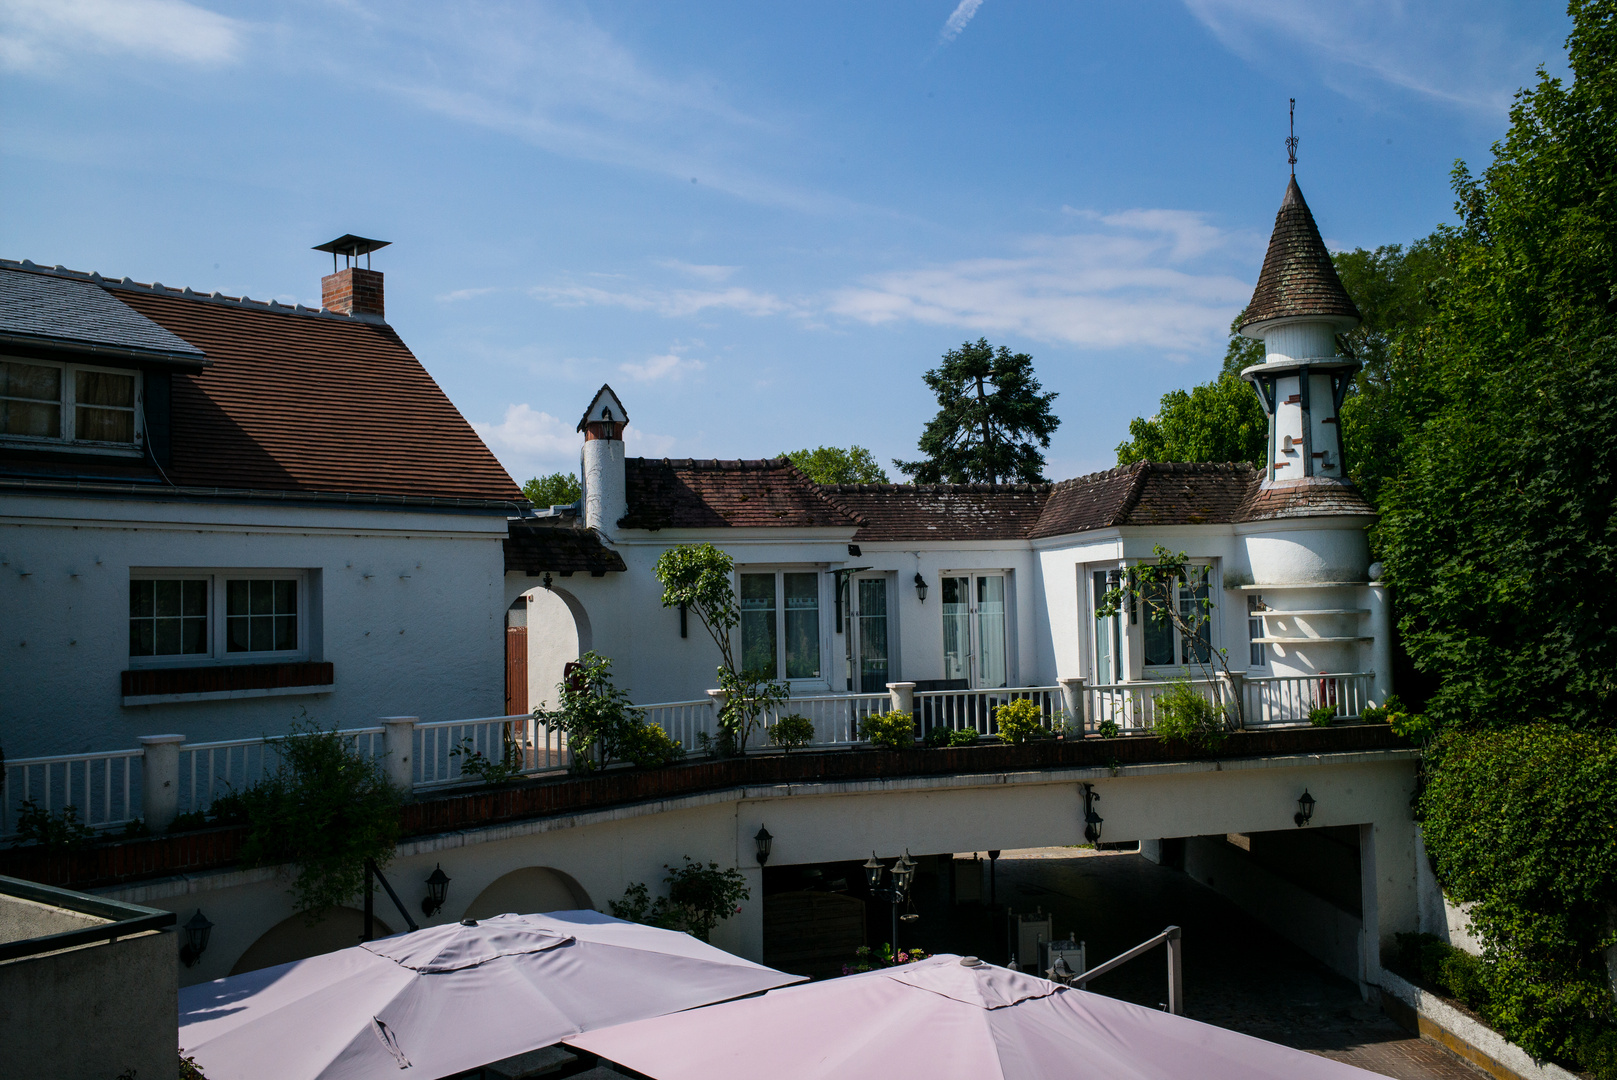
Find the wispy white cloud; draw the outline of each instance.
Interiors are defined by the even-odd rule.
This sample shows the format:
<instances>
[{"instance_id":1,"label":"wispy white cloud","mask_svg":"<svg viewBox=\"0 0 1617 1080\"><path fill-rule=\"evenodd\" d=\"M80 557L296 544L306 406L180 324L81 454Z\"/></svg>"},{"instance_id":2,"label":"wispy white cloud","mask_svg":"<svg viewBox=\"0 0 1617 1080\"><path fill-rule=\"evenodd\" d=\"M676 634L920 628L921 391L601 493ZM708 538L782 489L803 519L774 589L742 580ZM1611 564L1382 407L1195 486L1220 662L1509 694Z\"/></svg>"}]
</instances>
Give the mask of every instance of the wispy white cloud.
<instances>
[{"instance_id":1,"label":"wispy white cloud","mask_svg":"<svg viewBox=\"0 0 1617 1080\"><path fill-rule=\"evenodd\" d=\"M1506 111L1516 88L1530 81L1537 64L1560 65L1560 40L1528 32L1526 5L1513 6L1482 0L1426 0L1418 5L1399 0L1341 0L1328 4L1299 3L1294 0L1184 0L1185 6L1226 47L1248 61L1274 71L1277 58L1294 56L1336 91L1361 99L1388 85L1455 105L1492 112Z\"/></svg>"},{"instance_id":2,"label":"wispy white cloud","mask_svg":"<svg viewBox=\"0 0 1617 1080\"><path fill-rule=\"evenodd\" d=\"M946 22L940 33L940 37L943 42L952 42L965 28L975 15L984 0L961 0Z\"/></svg>"},{"instance_id":3,"label":"wispy white cloud","mask_svg":"<svg viewBox=\"0 0 1617 1080\"><path fill-rule=\"evenodd\" d=\"M642 363L624 363L619 365L620 369L638 382L649 382L665 379L679 380L688 374L704 370L706 365L703 361L682 356L680 347L675 347L670 352L650 357Z\"/></svg>"},{"instance_id":4,"label":"wispy white cloud","mask_svg":"<svg viewBox=\"0 0 1617 1080\"><path fill-rule=\"evenodd\" d=\"M1013 255L960 260L941 265L879 274L829 297L830 313L873 324L905 320L985 332L1016 332L1036 339L1096 348L1146 346L1180 354L1215 346L1250 291L1249 282L1220 269L1230 256L1251 256L1256 238L1223 232L1195 213L1165 210L1140 210L1109 214L1077 213L1100 228L1078 234L1034 236L1023 239Z\"/></svg>"},{"instance_id":5,"label":"wispy white cloud","mask_svg":"<svg viewBox=\"0 0 1617 1080\"><path fill-rule=\"evenodd\" d=\"M652 264L692 277L711 282L721 282L727 280L740 268L736 266L701 264L694 264L676 259L655 259Z\"/></svg>"},{"instance_id":6,"label":"wispy white cloud","mask_svg":"<svg viewBox=\"0 0 1617 1080\"><path fill-rule=\"evenodd\" d=\"M591 285L537 286L529 290L530 295L561 307L614 306L636 311L646 311L673 318L689 317L711 311L731 310L754 316L783 314L794 310L794 305L773 294L736 286L713 290L675 289L610 290L592 286Z\"/></svg>"},{"instance_id":7,"label":"wispy white cloud","mask_svg":"<svg viewBox=\"0 0 1617 1080\"><path fill-rule=\"evenodd\" d=\"M248 24L181 0L5 0L0 3L0 68L32 72L59 70L59 65L72 63L72 56L124 54L144 59L216 66L237 59Z\"/></svg>"}]
</instances>

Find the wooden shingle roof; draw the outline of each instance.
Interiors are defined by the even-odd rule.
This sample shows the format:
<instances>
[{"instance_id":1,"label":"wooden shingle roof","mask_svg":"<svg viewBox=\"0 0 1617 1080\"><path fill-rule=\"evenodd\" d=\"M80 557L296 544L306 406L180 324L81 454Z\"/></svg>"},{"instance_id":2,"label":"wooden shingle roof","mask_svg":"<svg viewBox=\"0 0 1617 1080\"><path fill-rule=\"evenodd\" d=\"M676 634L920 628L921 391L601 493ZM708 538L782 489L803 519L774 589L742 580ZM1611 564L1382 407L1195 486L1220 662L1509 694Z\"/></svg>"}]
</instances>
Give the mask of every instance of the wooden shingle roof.
<instances>
[{"instance_id":1,"label":"wooden shingle roof","mask_svg":"<svg viewBox=\"0 0 1617 1080\"><path fill-rule=\"evenodd\" d=\"M1345 322L1344 329L1360 321L1360 314L1342 285L1313 218L1293 176L1280 207L1259 279L1240 328L1243 333L1251 326L1282 318L1317 316Z\"/></svg>"},{"instance_id":2,"label":"wooden shingle roof","mask_svg":"<svg viewBox=\"0 0 1617 1080\"><path fill-rule=\"evenodd\" d=\"M866 542L895 541L910 542L1018 539L1026 537L1037 522L1052 487L1048 484L948 484L930 485L848 484L819 486L832 500L858 514L865 522L853 539Z\"/></svg>"}]
</instances>

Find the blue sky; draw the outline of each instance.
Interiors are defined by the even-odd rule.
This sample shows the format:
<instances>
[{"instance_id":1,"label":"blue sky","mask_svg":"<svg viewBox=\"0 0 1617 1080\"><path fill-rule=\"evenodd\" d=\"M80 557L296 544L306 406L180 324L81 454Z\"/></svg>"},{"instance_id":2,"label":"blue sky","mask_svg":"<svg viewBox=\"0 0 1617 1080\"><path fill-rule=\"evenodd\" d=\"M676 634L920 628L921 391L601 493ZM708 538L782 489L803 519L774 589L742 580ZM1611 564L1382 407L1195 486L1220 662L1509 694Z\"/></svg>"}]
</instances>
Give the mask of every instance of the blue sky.
<instances>
[{"instance_id":1,"label":"blue sky","mask_svg":"<svg viewBox=\"0 0 1617 1080\"><path fill-rule=\"evenodd\" d=\"M659 456L758 457L811 444L865 444L882 460L909 456L935 405L920 379L946 349L980 336L1030 353L1063 421L1047 455L1052 479L1110 467L1131 417L1151 413L1160 394L1217 372L1229 322L1248 297L1285 184L1286 98L1298 98L1299 182L1333 248L1407 242L1452 216L1447 174L1456 157L1479 167L1506 128L1511 97L1541 63L1561 73L1569 21L1557 3L1434 0L1039 2L477 4L303 0L253 5L181 0L0 0L0 255L141 280L317 305L327 257L308 249L347 231L393 241L373 263L387 274L388 318L516 478L577 466L576 419L602 381L612 382L630 412L629 452Z\"/></svg>"}]
</instances>

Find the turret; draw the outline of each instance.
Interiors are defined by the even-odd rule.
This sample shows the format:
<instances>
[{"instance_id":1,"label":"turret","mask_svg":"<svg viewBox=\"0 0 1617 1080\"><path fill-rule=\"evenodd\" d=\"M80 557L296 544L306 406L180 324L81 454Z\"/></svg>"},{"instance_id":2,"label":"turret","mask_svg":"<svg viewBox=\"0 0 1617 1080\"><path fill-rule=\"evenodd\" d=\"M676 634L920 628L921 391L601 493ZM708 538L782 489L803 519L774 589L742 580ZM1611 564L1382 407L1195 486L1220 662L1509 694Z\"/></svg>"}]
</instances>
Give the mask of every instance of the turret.
<instances>
[{"instance_id":1,"label":"turret","mask_svg":"<svg viewBox=\"0 0 1617 1080\"><path fill-rule=\"evenodd\" d=\"M585 524L610 536L627 510L623 433L628 421L626 411L609 385L603 385L580 420L578 428L584 435L582 462L583 513Z\"/></svg>"},{"instance_id":2,"label":"turret","mask_svg":"<svg viewBox=\"0 0 1617 1080\"><path fill-rule=\"evenodd\" d=\"M1344 289L1293 174L1278 214L1260 277L1239 332L1265 343L1266 361L1243 370L1243 377L1253 382L1270 420L1269 457L1265 486L1316 479L1346 481L1338 411L1359 363L1338 353L1334 336L1359 324L1360 314Z\"/></svg>"}]
</instances>

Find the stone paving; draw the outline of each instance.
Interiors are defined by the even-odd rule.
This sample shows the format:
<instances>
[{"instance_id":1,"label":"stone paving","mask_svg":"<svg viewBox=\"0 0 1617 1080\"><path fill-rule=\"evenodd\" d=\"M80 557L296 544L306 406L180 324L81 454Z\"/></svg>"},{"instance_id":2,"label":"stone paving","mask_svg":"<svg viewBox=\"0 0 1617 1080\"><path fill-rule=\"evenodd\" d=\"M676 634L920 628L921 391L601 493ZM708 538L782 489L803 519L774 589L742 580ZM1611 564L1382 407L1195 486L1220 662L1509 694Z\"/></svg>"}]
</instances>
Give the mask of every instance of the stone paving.
<instances>
[{"instance_id":1,"label":"stone paving","mask_svg":"<svg viewBox=\"0 0 1617 1080\"><path fill-rule=\"evenodd\" d=\"M1221 897L1177 871L1158 866L1133 853L1054 848L1004 853L998 862L996 894L1001 909L1051 911L1057 938L1072 932L1087 943L1090 965L1097 964L1177 923L1182 929L1186 1015L1403 1080L1476 1080L1487 1075L1430 1042L1414 1037L1362 998L1357 985L1329 971L1299 949L1262 928ZM1004 916L993 917L986 907L946 905L940 882L917 882L920 919L901 932L901 941L935 951L973 951L997 963L1006 961ZM1155 1008L1166 1002L1166 956L1159 948L1094 981L1092 990Z\"/></svg>"}]
</instances>

